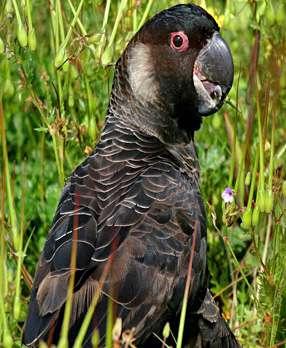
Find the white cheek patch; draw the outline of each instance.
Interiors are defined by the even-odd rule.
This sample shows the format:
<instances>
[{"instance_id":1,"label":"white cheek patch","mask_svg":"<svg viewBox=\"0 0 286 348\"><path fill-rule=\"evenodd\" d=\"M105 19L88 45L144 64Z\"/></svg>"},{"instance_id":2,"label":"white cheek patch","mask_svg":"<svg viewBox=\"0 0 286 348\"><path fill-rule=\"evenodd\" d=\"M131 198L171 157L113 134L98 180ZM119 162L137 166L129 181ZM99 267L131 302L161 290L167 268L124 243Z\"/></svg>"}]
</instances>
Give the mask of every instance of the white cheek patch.
<instances>
[{"instance_id":1,"label":"white cheek patch","mask_svg":"<svg viewBox=\"0 0 286 348\"><path fill-rule=\"evenodd\" d=\"M154 66L151 60L152 60L150 49L148 46L142 43L138 43L130 49L128 60L128 71L130 84L134 94L136 98L151 101L155 99L157 95L159 87L158 88L158 83L155 78Z\"/></svg>"}]
</instances>

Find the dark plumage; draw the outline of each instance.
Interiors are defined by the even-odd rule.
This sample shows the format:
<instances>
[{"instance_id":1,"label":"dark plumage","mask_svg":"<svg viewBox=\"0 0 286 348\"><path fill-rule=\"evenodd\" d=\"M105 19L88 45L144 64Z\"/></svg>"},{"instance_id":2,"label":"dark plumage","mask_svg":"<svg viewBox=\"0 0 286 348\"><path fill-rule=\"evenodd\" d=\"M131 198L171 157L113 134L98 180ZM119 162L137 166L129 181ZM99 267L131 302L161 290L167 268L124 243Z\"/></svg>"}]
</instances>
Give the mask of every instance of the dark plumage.
<instances>
[{"instance_id":1,"label":"dark plumage","mask_svg":"<svg viewBox=\"0 0 286 348\"><path fill-rule=\"evenodd\" d=\"M224 321L208 290L206 255L207 250L205 213L199 190L199 169L193 141L194 131L199 128L202 116L214 113L222 104L232 84L233 74L232 58L228 48L220 36L217 24L207 12L195 5L179 5L160 13L147 22L131 41L117 63L106 123L100 140L93 154L89 157L73 172L64 189L35 276L28 316L25 327L23 341L26 345L37 346L40 338L56 344L59 337L71 271L71 256L72 244L76 245L77 252L75 282L69 340L71 346L107 266L107 275L104 279L100 298L84 341L84 347L90 347L92 333L95 328L99 329L102 345L105 336L107 299L114 300L114 317L122 317L123 331L135 327L136 345L147 347L162 345L151 333L160 335L166 321L170 321L174 330L178 322L192 247L194 249L188 313L189 321L185 339L198 347L238 347L236 340Z\"/></svg>"}]
</instances>

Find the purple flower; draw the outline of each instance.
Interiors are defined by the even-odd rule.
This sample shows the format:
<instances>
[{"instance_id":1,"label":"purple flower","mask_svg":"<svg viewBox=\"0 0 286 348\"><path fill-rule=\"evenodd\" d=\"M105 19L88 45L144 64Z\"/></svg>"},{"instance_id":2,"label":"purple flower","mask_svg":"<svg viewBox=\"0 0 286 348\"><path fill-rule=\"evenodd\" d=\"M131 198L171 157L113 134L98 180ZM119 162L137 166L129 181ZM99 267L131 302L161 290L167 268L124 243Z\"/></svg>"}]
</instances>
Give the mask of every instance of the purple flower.
<instances>
[{"instance_id":1,"label":"purple flower","mask_svg":"<svg viewBox=\"0 0 286 348\"><path fill-rule=\"evenodd\" d=\"M228 187L226 188L225 189L221 195L222 198L225 203L232 203L234 200L234 193L232 189Z\"/></svg>"}]
</instances>

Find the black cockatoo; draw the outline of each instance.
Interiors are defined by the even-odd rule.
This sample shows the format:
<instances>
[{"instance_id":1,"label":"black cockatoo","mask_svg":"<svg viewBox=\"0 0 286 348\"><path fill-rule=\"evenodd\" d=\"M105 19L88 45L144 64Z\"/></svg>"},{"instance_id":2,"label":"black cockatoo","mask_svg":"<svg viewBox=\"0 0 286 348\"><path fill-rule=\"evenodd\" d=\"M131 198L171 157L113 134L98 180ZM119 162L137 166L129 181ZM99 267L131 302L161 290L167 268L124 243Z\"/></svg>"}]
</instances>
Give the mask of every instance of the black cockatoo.
<instances>
[{"instance_id":1,"label":"black cockatoo","mask_svg":"<svg viewBox=\"0 0 286 348\"><path fill-rule=\"evenodd\" d=\"M175 6L156 15L144 25L129 43L116 65L113 85L104 129L101 138L92 155L76 168L65 185L51 228L40 259L34 281L28 315L24 330L23 341L27 346L37 346L40 340L56 345L60 336L71 273L75 272L71 315L69 325L69 346L72 346L87 311L95 294L99 291L100 295L83 342L83 347L91 347L91 337L96 328L100 334L100 346L104 346L104 337L106 332L107 304L112 301L113 317L122 319L122 331L134 328L135 345L139 347L160 347L162 343L153 334L161 335L162 329L167 321L171 323L171 328L175 331L179 320L189 263L191 257L191 284L188 301L188 309L184 341L195 347L239 347L238 343L222 317L208 290L206 218L199 188L199 168L194 143L194 131L200 127L202 116L213 114L221 107L233 81L233 64L230 50L220 35L217 23L205 10L193 4ZM75 266L72 272L71 257L73 247L75 251Z\"/></svg>"}]
</instances>

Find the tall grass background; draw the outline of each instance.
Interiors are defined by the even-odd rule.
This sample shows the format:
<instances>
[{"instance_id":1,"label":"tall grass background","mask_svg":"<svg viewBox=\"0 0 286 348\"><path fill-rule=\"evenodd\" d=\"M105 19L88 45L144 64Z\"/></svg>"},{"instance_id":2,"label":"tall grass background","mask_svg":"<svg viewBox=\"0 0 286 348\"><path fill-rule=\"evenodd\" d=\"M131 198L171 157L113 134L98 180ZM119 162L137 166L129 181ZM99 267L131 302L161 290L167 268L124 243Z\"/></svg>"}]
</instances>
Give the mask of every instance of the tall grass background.
<instances>
[{"instance_id":1,"label":"tall grass background","mask_svg":"<svg viewBox=\"0 0 286 348\"><path fill-rule=\"evenodd\" d=\"M34 0L0 0L0 137L1 141L0 184L0 347L21 347L21 334L26 314L32 279L64 182L73 169L92 151L98 139L103 124L111 86L114 64L130 38L151 15L179 2L175 0L92 0ZM201 186L208 213L208 233L209 243L208 262L211 275L211 289L230 325L244 347L286 347L286 183L285 179L286 145L286 30L286 2L270 0L199 0L193 2L206 8L219 22L223 36L229 44L233 53L235 68L234 84L226 104L218 114L205 119L196 139L201 167ZM226 204L220 196L226 187L233 189L234 201ZM108 346L116 345L112 340L107 341ZM166 331L160 337L165 339Z\"/></svg>"}]
</instances>

